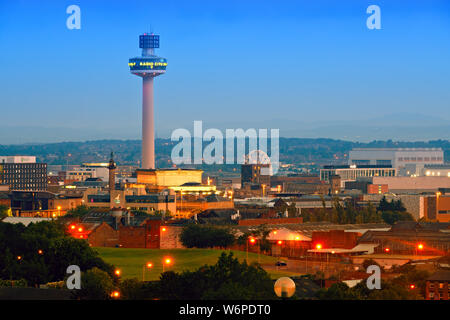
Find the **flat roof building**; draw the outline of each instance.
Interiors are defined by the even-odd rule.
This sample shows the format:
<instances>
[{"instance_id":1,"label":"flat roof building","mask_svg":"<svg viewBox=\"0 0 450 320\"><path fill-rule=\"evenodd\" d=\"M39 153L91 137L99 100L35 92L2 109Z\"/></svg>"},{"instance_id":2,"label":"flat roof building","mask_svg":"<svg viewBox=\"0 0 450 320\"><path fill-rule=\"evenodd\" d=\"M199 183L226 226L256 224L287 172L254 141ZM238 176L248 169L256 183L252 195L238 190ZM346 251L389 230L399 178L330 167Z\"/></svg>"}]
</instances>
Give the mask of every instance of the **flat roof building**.
<instances>
[{"instance_id":1,"label":"flat roof building","mask_svg":"<svg viewBox=\"0 0 450 320\"><path fill-rule=\"evenodd\" d=\"M330 184L332 176L340 176L340 187L343 188L345 187L345 183L351 181L355 181L359 178L384 177L394 177L396 174L396 170L390 165L357 165L353 164L351 165L329 166L324 166L320 171L320 180Z\"/></svg>"},{"instance_id":2,"label":"flat roof building","mask_svg":"<svg viewBox=\"0 0 450 320\"><path fill-rule=\"evenodd\" d=\"M408 167L412 168L416 166L443 164L444 162L444 151L440 148L356 148L350 151L348 165L373 165L377 166L382 165L389 165L397 170L397 175L412 175L407 173Z\"/></svg>"}]
</instances>

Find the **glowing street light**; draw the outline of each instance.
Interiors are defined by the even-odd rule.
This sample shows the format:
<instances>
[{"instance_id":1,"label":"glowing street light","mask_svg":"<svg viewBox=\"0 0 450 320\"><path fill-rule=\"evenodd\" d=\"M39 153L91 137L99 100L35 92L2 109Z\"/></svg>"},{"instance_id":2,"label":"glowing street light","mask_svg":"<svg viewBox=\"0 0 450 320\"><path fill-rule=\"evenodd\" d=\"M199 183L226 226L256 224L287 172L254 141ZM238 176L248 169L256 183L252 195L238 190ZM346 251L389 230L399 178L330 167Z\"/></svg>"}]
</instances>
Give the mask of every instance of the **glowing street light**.
<instances>
[{"instance_id":1,"label":"glowing street light","mask_svg":"<svg viewBox=\"0 0 450 320\"><path fill-rule=\"evenodd\" d=\"M166 264L168 266L172 264L172 258L168 257L166 258L164 258L163 263L163 273L165 272L165 268L164 268Z\"/></svg>"},{"instance_id":2,"label":"glowing street light","mask_svg":"<svg viewBox=\"0 0 450 320\"><path fill-rule=\"evenodd\" d=\"M39 249L38 252L39 255L42 255L43 254L43 250Z\"/></svg>"},{"instance_id":3,"label":"glowing street light","mask_svg":"<svg viewBox=\"0 0 450 320\"><path fill-rule=\"evenodd\" d=\"M115 275L119 277L121 274L121 270L120 269L116 269L114 273L115 273Z\"/></svg>"},{"instance_id":4,"label":"glowing street light","mask_svg":"<svg viewBox=\"0 0 450 320\"><path fill-rule=\"evenodd\" d=\"M153 267L153 263L151 262L147 262L147 263L143 265L142 272L142 281L145 281L145 275L146 269L151 269Z\"/></svg>"},{"instance_id":5,"label":"glowing street light","mask_svg":"<svg viewBox=\"0 0 450 320\"><path fill-rule=\"evenodd\" d=\"M17 256L17 260L19 260L19 262L22 258L22 256Z\"/></svg>"},{"instance_id":6,"label":"glowing street light","mask_svg":"<svg viewBox=\"0 0 450 320\"><path fill-rule=\"evenodd\" d=\"M424 249L424 245L421 243L420 242L417 246L418 250L423 250Z\"/></svg>"},{"instance_id":7,"label":"glowing street light","mask_svg":"<svg viewBox=\"0 0 450 320\"><path fill-rule=\"evenodd\" d=\"M114 291L111 293L111 297L115 299L118 299L120 296L120 292L118 291Z\"/></svg>"},{"instance_id":8,"label":"glowing street light","mask_svg":"<svg viewBox=\"0 0 450 320\"><path fill-rule=\"evenodd\" d=\"M316 249L318 250L322 249L322 244L318 243L317 245L316 243Z\"/></svg>"},{"instance_id":9,"label":"glowing street light","mask_svg":"<svg viewBox=\"0 0 450 320\"><path fill-rule=\"evenodd\" d=\"M390 247L389 249L388 247L383 250L387 253L391 252L390 251Z\"/></svg>"},{"instance_id":10,"label":"glowing street light","mask_svg":"<svg viewBox=\"0 0 450 320\"><path fill-rule=\"evenodd\" d=\"M413 284L409 284L411 285L409 286L411 290L415 289L417 287Z\"/></svg>"},{"instance_id":11,"label":"glowing street light","mask_svg":"<svg viewBox=\"0 0 450 320\"><path fill-rule=\"evenodd\" d=\"M277 243L278 245L282 245L284 243L280 240L278 240Z\"/></svg>"}]
</instances>

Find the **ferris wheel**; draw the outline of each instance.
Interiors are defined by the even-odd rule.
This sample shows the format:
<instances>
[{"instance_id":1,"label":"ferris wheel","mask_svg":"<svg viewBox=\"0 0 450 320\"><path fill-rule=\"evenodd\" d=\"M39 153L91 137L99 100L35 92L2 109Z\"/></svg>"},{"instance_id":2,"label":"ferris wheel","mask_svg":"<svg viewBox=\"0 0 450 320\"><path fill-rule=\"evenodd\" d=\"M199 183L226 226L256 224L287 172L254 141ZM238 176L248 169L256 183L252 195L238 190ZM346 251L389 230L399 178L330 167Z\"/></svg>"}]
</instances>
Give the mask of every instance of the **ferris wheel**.
<instances>
[{"instance_id":1,"label":"ferris wheel","mask_svg":"<svg viewBox=\"0 0 450 320\"><path fill-rule=\"evenodd\" d=\"M267 154L267 153L261 150L253 150L250 152L245 157L245 163L248 164L265 164L270 166L261 168L262 172L262 174L267 175L272 175L272 169L270 157ZM266 171L268 172L263 172Z\"/></svg>"}]
</instances>

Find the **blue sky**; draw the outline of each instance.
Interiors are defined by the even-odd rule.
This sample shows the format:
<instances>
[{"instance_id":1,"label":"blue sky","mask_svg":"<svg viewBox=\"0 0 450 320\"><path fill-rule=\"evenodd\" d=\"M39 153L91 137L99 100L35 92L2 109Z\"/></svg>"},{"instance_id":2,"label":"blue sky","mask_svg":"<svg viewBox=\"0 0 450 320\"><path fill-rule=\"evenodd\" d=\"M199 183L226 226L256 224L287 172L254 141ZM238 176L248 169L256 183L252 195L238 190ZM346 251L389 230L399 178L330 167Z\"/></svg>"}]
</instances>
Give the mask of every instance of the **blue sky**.
<instances>
[{"instance_id":1,"label":"blue sky","mask_svg":"<svg viewBox=\"0 0 450 320\"><path fill-rule=\"evenodd\" d=\"M450 1L409 1L405 0L373 1L271 1L236 0L218 1L98 1L12 1L0 0L0 103L3 121L9 128L26 126L70 129L80 133L79 139L86 139L82 132L92 132L91 139L102 137L101 132L125 138L140 138L141 80L128 71L128 58L140 55L138 35L149 30L161 35L161 47L156 53L168 59L167 73L155 80L155 114L158 134L163 136L180 127L192 128L193 120L204 120L205 126L268 127L275 118L277 128L285 121L303 126L309 123L355 122L397 114L416 114L419 122L421 115L431 116L448 123L450 117ZM75 3L81 7L81 30L67 30L66 25L66 7ZM381 30L369 30L366 26L366 9L371 3L381 7ZM55 135L64 137L63 130L57 129Z\"/></svg>"}]
</instances>

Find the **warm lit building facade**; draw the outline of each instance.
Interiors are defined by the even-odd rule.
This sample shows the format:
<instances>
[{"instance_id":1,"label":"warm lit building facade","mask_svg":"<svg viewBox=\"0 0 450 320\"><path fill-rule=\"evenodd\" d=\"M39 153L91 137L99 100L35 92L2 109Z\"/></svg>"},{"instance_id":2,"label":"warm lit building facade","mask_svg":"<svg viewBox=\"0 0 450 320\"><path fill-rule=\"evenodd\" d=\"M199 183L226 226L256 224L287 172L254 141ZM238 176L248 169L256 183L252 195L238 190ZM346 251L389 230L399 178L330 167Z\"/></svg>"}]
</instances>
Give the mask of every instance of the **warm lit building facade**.
<instances>
[{"instance_id":1,"label":"warm lit building facade","mask_svg":"<svg viewBox=\"0 0 450 320\"><path fill-rule=\"evenodd\" d=\"M156 189L164 189L170 187L177 187L187 183L202 183L202 170L190 169L140 169L136 170L137 180L137 184L143 184Z\"/></svg>"},{"instance_id":2,"label":"warm lit building facade","mask_svg":"<svg viewBox=\"0 0 450 320\"><path fill-rule=\"evenodd\" d=\"M437 192L436 195L426 196L421 197L421 207L423 211L423 216L428 220L442 222L450 222L450 195L444 195L440 192Z\"/></svg>"}]
</instances>

